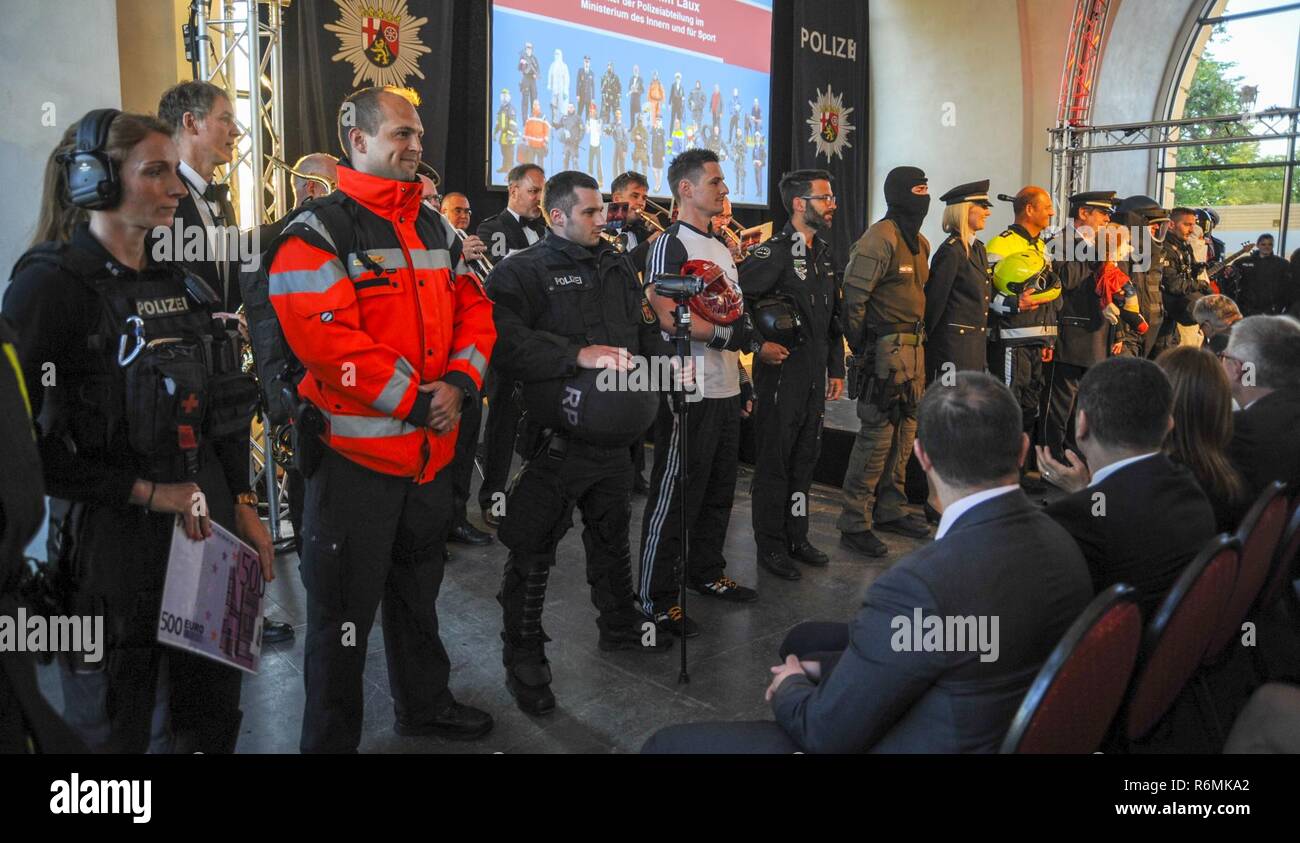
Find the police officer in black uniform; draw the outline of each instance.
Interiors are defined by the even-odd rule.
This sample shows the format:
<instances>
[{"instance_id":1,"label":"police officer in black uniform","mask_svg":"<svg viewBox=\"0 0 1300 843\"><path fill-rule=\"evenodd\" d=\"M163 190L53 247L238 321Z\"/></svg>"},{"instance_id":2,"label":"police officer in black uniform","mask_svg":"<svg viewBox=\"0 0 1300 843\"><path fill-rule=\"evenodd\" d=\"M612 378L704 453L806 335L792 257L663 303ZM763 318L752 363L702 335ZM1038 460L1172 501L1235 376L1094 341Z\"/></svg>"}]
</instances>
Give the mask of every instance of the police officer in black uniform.
<instances>
[{"instance_id":1,"label":"police officer in black uniform","mask_svg":"<svg viewBox=\"0 0 1300 843\"><path fill-rule=\"evenodd\" d=\"M156 700L163 697L171 732L153 750L234 752L240 721L240 671L203 657L156 643L163 586L176 515L192 541L211 534L211 518L257 548L264 577L272 580L273 549L249 485L249 426L257 398L257 385L240 371L236 337L212 318L220 299L208 285L176 265L157 261L145 241L152 227L168 223L185 189L176 173L179 157L167 126L153 118L106 109L91 112L69 129L48 162L37 244L19 260L4 300L4 313L20 330L19 356L38 429L45 483L60 517L51 528L52 562L66 586L66 613L105 617L106 654L96 664L75 653L61 662L66 719L95 751L141 752L150 747ZM159 695L160 672L166 672L168 693Z\"/></svg>"},{"instance_id":2,"label":"police officer in black uniform","mask_svg":"<svg viewBox=\"0 0 1300 843\"><path fill-rule=\"evenodd\" d=\"M1265 232L1257 238L1256 248L1236 264L1240 279L1239 286L1240 290L1238 303L1244 316L1259 315L1276 315L1285 312L1297 297L1291 279L1291 268L1287 261L1274 253L1274 236Z\"/></svg>"},{"instance_id":3,"label":"police officer in black uniform","mask_svg":"<svg viewBox=\"0 0 1300 843\"><path fill-rule=\"evenodd\" d=\"M984 371L987 362L988 316L990 297L989 264L984 244L974 234L983 229L992 205L988 196L989 183L988 179L957 186L940 197L946 206L942 228L950 235L935 251L925 289L927 383L933 383L943 375L955 376L956 371Z\"/></svg>"},{"instance_id":4,"label":"police officer in black uniform","mask_svg":"<svg viewBox=\"0 0 1300 843\"><path fill-rule=\"evenodd\" d=\"M1140 313L1149 325L1145 335L1126 330L1122 334L1126 354L1151 358L1155 356L1156 345L1165 317L1161 291L1161 284L1168 259L1162 245L1170 215L1153 199L1143 195L1125 197L1117 206L1117 221L1140 232L1144 229L1148 232L1141 245L1145 255L1136 253L1129 259L1120 263L1120 269L1130 277L1137 292Z\"/></svg>"},{"instance_id":5,"label":"police officer in black uniform","mask_svg":"<svg viewBox=\"0 0 1300 843\"><path fill-rule=\"evenodd\" d=\"M1048 250L1062 288L1059 335L1054 360L1043 443L1057 460L1064 460L1064 447L1073 445L1073 416L1079 381L1089 367L1106 359L1111 354L1111 326L1102 314L1101 302L1096 289L1097 275L1101 268L1100 245L1116 204L1115 191L1088 191L1069 197L1071 223L1049 245Z\"/></svg>"},{"instance_id":6,"label":"police officer in black uniform","mask_svg":"<svg viewBox=\"0 0 1300 843\"><path fill-rule=\"evenodd\" d=\"M509 551L498 599L503 608L503 654L508 686L521 709L530 714L548 714L555 706L541 620L547 582L559 542L571 525L575 505L583 512L583 537L592 602L598 610L599 646L604 650L663 651L671 645L671 638L657 639L634 604L630 565L629 533L632 468L627 449L651 424L658 399L651 392L593 389L593 375L626 376L633 355L649 353L658 339L658 327L628 258L600 239L605 207L596 181L586 174L566 170L546 182L543 204L552 229L539 245L502 260L489 275L487 289L493 304L498 338L493 360L502 377L522 382L526 417L519 448L527 461L508 497L499 537ZM592 396L611 402L596 417L607 424L631 405L645 414L632 413L621 442L556 418L562 406L576 415Z\"/></svg>"},{"instance_id":7,"label":"police officer in black uniform","mask_svg":"<svg viewBox=\"0 0 1300 843\"><path fill-rule=\"evenodd\" d=\"M753 484L753 526L759 557L765 567L787 569L791 558L812 566L826 566L829 557L808 541L808 496L819 455L826 400L838 400L844 389L844 345L839 320L840 293L828 238L836 206L829 172L809 169L785 173L778 186L790 219L782 231L755 249L738 267L740 283L751 312L771 306L772 300L781 299L798 314L802 329L793 339L764 334L763 339L783 345L789 355L773 365L754 359L755 474ZM759 333L771 322L756 320Z\"/></svg>"},{"instance_id":8,"label":"police officer in black uniform","mask_svg":"<svg viewBox=\"0 0 1300 843\"><path fill-rule=\"evenodd\" d=\"M1196 301L1210 292L1209 284L1198 277L1197 262L1189 240L1194 234L1196 212L1189 208L1179 207L1172 210L1169 215L1171 220L1164 241L1160 244L1162 279L1162 304L1166 319L1156 342L1155 355L1168 348L1201 341L1192 312Z\"/></svg>"}]
</instances>

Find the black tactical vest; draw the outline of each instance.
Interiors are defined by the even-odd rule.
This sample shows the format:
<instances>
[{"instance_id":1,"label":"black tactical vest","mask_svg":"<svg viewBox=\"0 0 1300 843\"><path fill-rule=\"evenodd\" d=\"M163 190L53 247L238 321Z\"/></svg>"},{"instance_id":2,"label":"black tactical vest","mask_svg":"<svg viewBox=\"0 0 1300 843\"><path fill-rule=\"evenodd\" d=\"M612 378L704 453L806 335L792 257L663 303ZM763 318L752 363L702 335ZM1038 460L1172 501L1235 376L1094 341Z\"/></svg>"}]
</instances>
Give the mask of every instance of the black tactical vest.
<instances>
[{"instance_id":1,"label":"black tactical vest","mask_svg":"<svg viewBox=\"0 0 1300 843\"><path fill-rule=\"evenodd\" d=\"M55 386L49 387L39 422L46 436L66 436L79 451L102 456L109 464L132 464L154 481L172 482L195 477L203 441L248 431L257 403L256 384L240 370L237 337L211 317L219 298L201 279L173 264L152 264L133 274L65 242L35 246L19 260L15 274L35 260L51 263L81 281L99 304L99 318L87 340L87 371L59 373Z\"/></svg>"}]
</instances>

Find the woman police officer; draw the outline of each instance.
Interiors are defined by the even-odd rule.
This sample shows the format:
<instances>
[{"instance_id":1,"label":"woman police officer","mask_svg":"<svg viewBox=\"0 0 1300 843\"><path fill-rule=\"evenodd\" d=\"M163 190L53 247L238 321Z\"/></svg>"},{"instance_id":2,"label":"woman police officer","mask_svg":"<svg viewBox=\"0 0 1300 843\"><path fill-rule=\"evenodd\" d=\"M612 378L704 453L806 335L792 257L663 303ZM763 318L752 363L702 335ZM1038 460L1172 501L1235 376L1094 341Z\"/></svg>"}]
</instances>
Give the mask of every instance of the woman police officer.
<instances>
[{"instance_id":1,"label":"woman police officer","mask_svg":"<svg viewBox=\"0 0 1300 843\"><path fill-rule=\"evenodd\" d=\"M273 579L271 540L258 517L248 478L248 428L257 388L240 372L234 338L211 317L216 295L198 279L155 257L171 243L147 240L154 226L169 226L185 189L177 175L178 153L166 126L152 117L107 110L93 111L69 128L47 162L35 243L16 264L2 310L19 331L19 357L37 426L45 485L61 518L51 529L51 561L63 586L65 612L104 617L104 644L98 664L76 655L60 660L66 720L97 751L138 752L153 750L231 752L238 736L240 673L234 668L156 642L161 596L176 515L191 541L211 535L210 517L257 548L265 580Z\"/></svg>"},{"instance_id":2,"label":"woman police officer","mask_svg":"<svg viewBox=\"0 0 1300 843\"><path fill-rule=\"evenodd\" d=\"M985 227L991 206L988 196L988 179L959 186L939 197L946 204L942 228L950 235L935 252L926 286L927 385L946 375L950 377L963 370L983 371L986 367L988 334L987 329L990 293L989 266L984 245L975 235Z\"/></svg>"}]
</instances>

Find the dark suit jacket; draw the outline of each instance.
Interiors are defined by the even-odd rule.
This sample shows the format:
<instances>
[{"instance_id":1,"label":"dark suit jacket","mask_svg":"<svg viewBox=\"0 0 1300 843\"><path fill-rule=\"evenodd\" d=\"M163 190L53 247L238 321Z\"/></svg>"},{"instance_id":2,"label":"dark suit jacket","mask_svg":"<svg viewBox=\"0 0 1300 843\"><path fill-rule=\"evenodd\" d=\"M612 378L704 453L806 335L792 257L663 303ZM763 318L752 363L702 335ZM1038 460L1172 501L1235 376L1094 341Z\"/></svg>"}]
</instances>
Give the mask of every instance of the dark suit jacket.
<instances>
[{"instance_id":1,"label":"dark suit jacket","mask_svg":"<svg viewBox=\"0 0 1300 843\"><path fill-rule=\"evenodd\" d=\"M239 267L237 260L231 262L228 277L228 286L223 285L217 260L205 260L201 261L182 261L185 268L202 278L222 299L222 305L217 309L222 312L234 313L242 302L238 273ZM187 191L186 195L180 199L175 217L181 220L185 232L191 231L193 227L201 229L204 224L192 194ZM224 225L236 225L238 220L229 220Z\"/></svg>"},{"instance_id":2,"label":"dark suit jacket","mask_svg":"<svg viewBox=\"0 0 1300 843\"><path fill-rule=\"evenodd\" d=\"M495 265L510 252L527 248L529 244L523 226L508 209L503 209L500 213L482 220L474 233L484 242L488 250L488 257ZM547 229L540 219L531 226L541 239L545 238ZM495 239L499 233L504 236L505 251L500 251Z\"/></svg>"},{"instance_id":3,"label":"dark suit jacket","mask_svg":"<svg viewBox=\"0 0 1300 843\"><path fill-rule=\"evenodd\" d=\"M1145 619L1150 621L1159 604L1184 568L1215 534L1216 520L1211 504L1189 471L1172 463L1164 454L1157 454L1117 470L1098 484L1062 498L1049 505L1045 511L1074 537L1087 560L1096 592L1120 581L1134 587Z\"/></svg>"},{"instance_id":4,"label":"dark suit jacket","mask_svg":"<svg viewBox=\"0 0 1300 843\"><path fill-rule=\"evenodd\" d=\"M1296 433L1300 428L1300 387L1277 390L1257 400L1248 407L1233 414L1233 437L1229 446L1229 458L1242 474L1247 484L1247 499L1251 504L1268 483L1274 480L1293 482L1300 480L1300 442L1296 438Z\"/></svg>"},{"instance_id":5,"label":"dark suit jacket","mask_svg":"<svg viewBox=\"0 0 1300 843\"><path fill-rule=\"evenodd\" d=\"M996 752L1036 672L1092 596L1086 565L1071 537L1036 508L1021 491L1015 490L981 503L960 516L944 538L908 555L874 582L849 627L849 645L830 674L819 685L798 674L785 680L772 700L776 720L803 750L811 752ZM896 649L901 618L911 623L918 608L924 616L997 616L998 659L984 663L973 647L964 652L921 652Z\"/></svg>"}]
</instances>

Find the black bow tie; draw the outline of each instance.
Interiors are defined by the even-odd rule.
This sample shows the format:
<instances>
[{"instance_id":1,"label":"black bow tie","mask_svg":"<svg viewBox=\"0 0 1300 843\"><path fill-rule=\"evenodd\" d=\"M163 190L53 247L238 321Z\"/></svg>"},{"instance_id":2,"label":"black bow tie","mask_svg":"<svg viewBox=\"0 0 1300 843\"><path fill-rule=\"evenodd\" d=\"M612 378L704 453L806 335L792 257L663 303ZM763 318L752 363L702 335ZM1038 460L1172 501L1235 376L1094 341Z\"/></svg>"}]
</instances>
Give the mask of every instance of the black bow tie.
<instances>
[{"instance_id":1,"label":"black bow tie","mask_svg":"<svg viewBox=\"0 0 1300 843\"><path fill-rule=\"evenodd\" d=\"M229 184L220 183L222 184L214 183L208 185L203 192L203 198L209 202L224 203L229 200Z\"/></svg>"}]
</instances>

